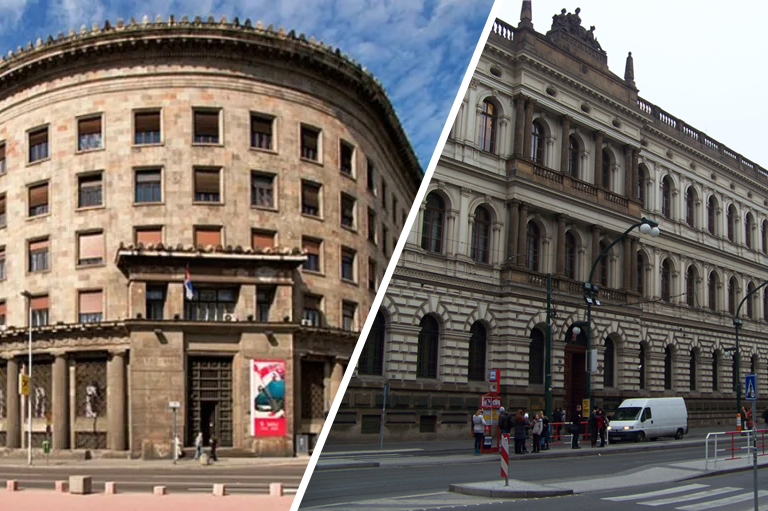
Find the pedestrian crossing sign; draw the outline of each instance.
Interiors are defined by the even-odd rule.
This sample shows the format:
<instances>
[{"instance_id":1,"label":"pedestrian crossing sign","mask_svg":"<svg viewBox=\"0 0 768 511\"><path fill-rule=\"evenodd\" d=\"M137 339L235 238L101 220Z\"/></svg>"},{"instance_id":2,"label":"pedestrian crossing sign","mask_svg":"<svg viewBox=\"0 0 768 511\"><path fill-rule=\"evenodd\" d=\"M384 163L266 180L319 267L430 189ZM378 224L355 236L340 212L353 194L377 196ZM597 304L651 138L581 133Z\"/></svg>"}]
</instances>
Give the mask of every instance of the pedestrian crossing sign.
<instances>
[{"instance_id":1,"label":"pedestrian crossing sign","mask_svg":"<svg viewBox=\"0 0 768 511\"><path fill-rule=\"evenodd\" d=\"M746 374L745 377L745 399L748 401L757 401L756 378L756 374Z\"/></svg>"}]
</instances>

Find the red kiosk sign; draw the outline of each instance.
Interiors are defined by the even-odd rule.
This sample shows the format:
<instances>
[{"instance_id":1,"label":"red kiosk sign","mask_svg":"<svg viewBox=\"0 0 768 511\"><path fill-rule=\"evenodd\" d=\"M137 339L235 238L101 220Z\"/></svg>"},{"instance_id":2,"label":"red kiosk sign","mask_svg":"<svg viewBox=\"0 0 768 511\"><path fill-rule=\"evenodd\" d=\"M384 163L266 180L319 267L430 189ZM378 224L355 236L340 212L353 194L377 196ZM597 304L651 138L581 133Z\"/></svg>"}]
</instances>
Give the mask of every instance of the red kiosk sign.
<instances>
[{"instance_id":1,"label":"red kiosk sign","mask_svg":"<svg viewBox=\"0 0 768 511\"><path fill-rule=\"evenodd\" d=\"M481 401L481 407L486 423L481 453L499 452L498 410L501 406L501 399L498 393L500 378L500 370L496 369L489 369L488 373L489 393L482 396Z\"/></svg>"}]
</instances>

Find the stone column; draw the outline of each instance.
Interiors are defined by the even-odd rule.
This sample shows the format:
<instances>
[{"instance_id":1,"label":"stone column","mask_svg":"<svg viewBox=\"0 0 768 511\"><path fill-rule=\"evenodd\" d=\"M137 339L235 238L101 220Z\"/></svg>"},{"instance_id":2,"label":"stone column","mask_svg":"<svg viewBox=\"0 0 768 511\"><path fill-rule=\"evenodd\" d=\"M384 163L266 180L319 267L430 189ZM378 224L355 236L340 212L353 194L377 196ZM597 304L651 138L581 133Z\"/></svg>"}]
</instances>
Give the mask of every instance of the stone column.
<instances>
[{"instance_id":1,"label":"stone column","mask_svg":"<svg viewBox=\"0 0 768 511\"><path fill-rule=\"evenodd\" d=\"M457 250L457 254L467 257L469 257L471 252L471 233L469 228L471 221L471 216L469 210L470 195L472 194L472 190L462 187L461 190L461 198L459 214L459 232Z\"/></svg>"},{"instance_id":2,"label":"stone column","mask_svg":"<svg viewBox=\"0 0 768 511\"><path fill-rule=\"evenodd\" d=\"M412 228L412 232L414 232L416 236L414 243L417 246L422 248L422 242L423 230L424 216L426 209L426 197L424 201L420 206L418 215L415 224Z\"/></svg>"},{"instance_id":3,"label":"stone column","mask_svg":"<svg viewBox=\"0 0 768 511\"><path fill-rule=\"evenodd\" d=\"M565 273L565 233L567 216L563 214L559 214L557 217L558 221L558 227L556 253L556 274L562 277Z\"/></svg>"},{"instance_id":4,"label":"stone column","mask_svg":"<svg viewBox=\"0 0 768 511\"><path fill-rule=\"evenodd\" d=\"M517 258L517 265L521 267L525 267L527 262L525 253L526 253L527 220L528 210L528 204L522 203L519 217L518 238L518 252L521 256Z\"/></svg>"},{"instance_id":5,"label":"stone column","mask_svg":"<svg viewBox=\"0 0 768 511\"><path fill-rule=\"evenodd\" d=\"M624 147L624 154L625 184L624 195L629 198L632 197L631 193L633 180L632 179L633 172L632 171L632 147L628 145Z\"/></svg>"},{"instance_id":6,"label":"stone column","mask_svg":"<svg viewBox=\"0 0 768 511\"><path fill-rule=\"evenodd\" d=\"M623 261L623 277L622 286L624 290L630 290L631 280L631 240L628 236L624 238L623 243L624 254Z\"/></svg>"},{"instance_id":7,"label":"stone column","mask_svg":"<svg viewBox=\"0 0 768 511\"><path fill-rule=\"evenodd\" d=\"M111 353L111 356L107 364L107 395L108 417L108 429L107 436L109 449L117 451L124 451L126 448L126 433L127 429L126 416L126 363L125 359L126 355L126 351L116 351Z\"/></svg>"},{"instance_id":8,"label":"stone column","mask_svg":"<svg viewBox=\"0 0 768 511\"><path fill-rule=\"evenodd\" d=\"M447 213L447 228L445 236L445 240L446 255L451 256L456 254L456 241L455 228L456 220L458 213L452 210Z\"/></svg>"},{"instance_id":9,"label":"stone column","mask_svg":"<svg viewBox=\"0 0 768 511\"><path fill-rule=\"evenodd\" d=\"M498 260L502 257L500 246L502 240L501 237L501 232L503 225L501 222L493 222L492 228L491 251L489 255L489 264L493 265L502 262Z\"/></svg>"},{"instance_id":10,"label":"stone column","mask_svg":"<svg viewBox=\"0 0 768 511\"><path fill-rule=\"evenodd\" d=\"M595 141L595 159L594 174L593 183L596 185L602 185L602 155L603 133L599 131L594 133Z\"/></svg>"},{"instance_id":11,"label":"stone column","mask_svg":"<svg viewBox=\"0 0 768 511\"><path fill-rule=\"evenodd\" d=\"M52 405L52 449L69 449L69 415L68 410L69 406L69 395L68 382L69 376L67 356L65 352L56 352L52 370L52 392L53 396Z\"/></svg>"},{"instance_id":12,"label":"stone column","mask_svg":"<svg viewBox=\"0 0 768 511\"><path fill-rule=\"evenodd\" d=\"M631 171L632 177L631 194L628 195L632 198L637 199L639 198L638 192L639 170L639 152L640 152L638 148L634 148L632 152L632 160Z\"/></svg>"},{"instance_id":13,"label":"stone column","mask_svg":"<svg viewBox=\"0 0 768 511\"><path fill-rule=\"evenodd\" d=\"M591 228L593 234L592 239L592 255L589 262L588 271L591 271L592 266L594 263L600 252L600 244L599 244L601 232L598 225L593 225Z\"/></svg>"},{"instance_id":14,"label":"stone column","mask_svg":"<svg viewBox=\"0 0 768 511\"><path fill-rule=\"evenodd\" d=\"M497 149L497 153L500 157L504 158L508 157L510 152L508 148L509 144L508 137L508 126L510 117L505 115L501 115L499 119L499 126L496 143Z\"/></svg>"},{"instance_id":15,"label":"stone column","mask_svg":"<svg viewBox=\"0 0 768 511\"><path fill-rule=\"evenodd\" d=\"M6 448L20 448L20 400L18 384L19 370L18 360L10 357L7 361L6 404Z\"/></svg>"},{"instance_id":16,"label":"stone column","mask_svg":"<svg viewBox=\"0 0 768 511\"><path fill-rule=\"evenodd\" d=\"M525 96L519 94L515 99L515 111L516 109L515 125L514 154L517 156L522 156L523 154L524 127L525 123L524 119L525 117Z\"/></svg>"},{"instance_id":17,"label":"stone column","mask_svg":"<svg viewBox=\"0 0 768 511\"><path fill-rule=\"evenodd\" d=\"M294 354L293 359L293 379L292 383L293 389L293 407L292 412L294 432L297 433L308 432L302 429L303 422L302 411L302 364L301 362L302 358L300 354Z\"/></svg>"},{"instance_id":18,"label":"stone column","mask_svg":"<svg viewBox=\"0 0 768 511\"><path fill-rule=\"evenodd\" d=\"M632 291L636 291L638 286L637 276L638 274L638 268L637 266L638 262L637 258L638 244L638 239L631 239L630 270L630 288Z\"/></svg>"},{"instance_id":19,"label":"stone column","mask_svg":"<svg viewBox=\"0 0 768 511\"><path fill-rule=\"evenodd\" d=\"M508 223L507 252L506 263L513 265L517 263L518 245L518 239L517 232L519 225L519 208L520 202L515 199L508 201L509 217Z\"/></svg>"},{"instance_id":20,"label":"stone column","mask_svg":"<svg viewBox=\"0 0 768 511\"><path fill-rule=\"evenodd\" d=\"M525 111L525 115L523 141L523 157L531 159L532 141L532 131L533 111L535 103L535 99L529 98L526 105Z\"/></svg>"},{"instance_id":21,"label":"stone column","mask_svg":"<svg viewBox=\"0 0 768 511\"><path fill-rule=\"evenodd\" d=\"M324 377L323 381L324 387L324 399L325 403L324 410L325 412L329 411L331 406L331 402L333 397L331 393L331 363L329 358L324 363Z\"/></svg>"},{"instance_id":22,"label":"stone column","mask_svg":"<svg viewBox=\"0 0 768 511\"><path fill-rule=\"evenodd\" d=\"M343 363L345 360L338 358L336 358L333 363L333 365L330 380L330 400L329 409L335 399L341 385L344 374L344 370Z\"/></svg>"},{"instance_id":23,"label":"stone column","mask_svg":"<svg viewBox=\"0 0 768 511\"><path fill-rule=\"evenodd\" d=\"M570 116L563 116L562 121L562 129L561 152L561 164L560 168L563 173L568 173L569 167L569 147Z\"/></svg>"}]
</instances>

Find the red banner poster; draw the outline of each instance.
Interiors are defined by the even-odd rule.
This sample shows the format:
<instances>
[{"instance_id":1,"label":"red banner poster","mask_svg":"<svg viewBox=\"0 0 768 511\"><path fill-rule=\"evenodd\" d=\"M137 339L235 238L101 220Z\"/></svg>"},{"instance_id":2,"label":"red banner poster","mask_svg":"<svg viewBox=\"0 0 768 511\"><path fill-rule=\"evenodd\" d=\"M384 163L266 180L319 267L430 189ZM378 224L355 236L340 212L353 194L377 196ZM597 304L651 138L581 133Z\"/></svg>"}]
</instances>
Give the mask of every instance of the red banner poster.
<instances>
[{"instance_id":1,"label":"red banner poster","mask_svg":"<svg viewBox=\"0 0 768 511\"><path fill-rule=\"evenodd\" d=\"M286 421L284 404L285 396L285 360L251 360L251 420L252 424L251 431L252 435L264 437L269 436L286 436Z\"/></svg>"}]
</instances>

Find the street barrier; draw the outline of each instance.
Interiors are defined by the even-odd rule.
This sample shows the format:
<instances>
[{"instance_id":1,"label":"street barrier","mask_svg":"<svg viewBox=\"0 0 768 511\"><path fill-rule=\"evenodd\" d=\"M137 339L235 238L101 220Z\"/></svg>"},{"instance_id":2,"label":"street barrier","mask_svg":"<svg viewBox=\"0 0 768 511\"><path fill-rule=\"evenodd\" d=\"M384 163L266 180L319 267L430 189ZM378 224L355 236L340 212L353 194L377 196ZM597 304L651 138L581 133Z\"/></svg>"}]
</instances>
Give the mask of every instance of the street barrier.
<instances>
[{"instance_id":1,"label":"street barrier","mask_svg":"<svg viewBox=\"0 0 768 511\"><path fill-rule=\"evenodd\" d=\"M715 432L707 434L705 445L705 470L708 469L709 462L714 462L714 468L717 469L718 452L729 453L722 460L726 461L728 460L741 459L752 455L752 437L755 436L755 446L758 456L762 456L766 455L766 433L768 433L768 429L762 429L758 430L746 430L726 432ZM710 458L710 439L713 440L712 458Z\"/></svg>"},{"instance_id":2,"label":"street barrier","mask_svg":"<svg viewBox=\"0 0 768 511\"><path fill-rule=\"evenodd\" d=\"M508 476L509 454L509 434L504 433L502 436L500 445L501 447L500 451L501 459L501 477L505 479L505 486L508 486Z\"/></svg>"}]
</instances>

